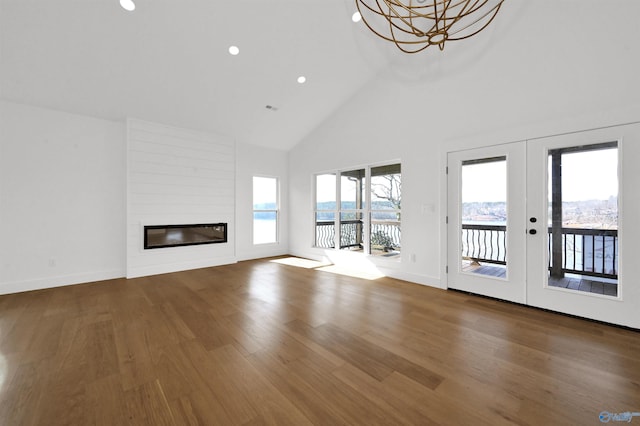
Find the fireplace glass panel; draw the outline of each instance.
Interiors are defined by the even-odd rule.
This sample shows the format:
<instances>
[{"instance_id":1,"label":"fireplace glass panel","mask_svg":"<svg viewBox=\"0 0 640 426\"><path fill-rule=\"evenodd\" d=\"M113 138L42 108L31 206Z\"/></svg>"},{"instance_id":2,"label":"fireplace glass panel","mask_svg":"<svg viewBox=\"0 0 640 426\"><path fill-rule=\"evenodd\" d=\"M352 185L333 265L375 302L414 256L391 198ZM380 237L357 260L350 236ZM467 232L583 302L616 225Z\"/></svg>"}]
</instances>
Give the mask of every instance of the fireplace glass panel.
<instances>
[{"instance_id":1,"label":"fireplace glass panel","mask_svg":"<svg viewBox=\"0 0 640 426\"><path fill-rule=\"evenodd\" d=\"M227 242L227 223L215 223L213 224L181 225L157 225L144 227L144 248L149 249L193 245L219 243L223 243Z\"/></svg>"}]
</instances>

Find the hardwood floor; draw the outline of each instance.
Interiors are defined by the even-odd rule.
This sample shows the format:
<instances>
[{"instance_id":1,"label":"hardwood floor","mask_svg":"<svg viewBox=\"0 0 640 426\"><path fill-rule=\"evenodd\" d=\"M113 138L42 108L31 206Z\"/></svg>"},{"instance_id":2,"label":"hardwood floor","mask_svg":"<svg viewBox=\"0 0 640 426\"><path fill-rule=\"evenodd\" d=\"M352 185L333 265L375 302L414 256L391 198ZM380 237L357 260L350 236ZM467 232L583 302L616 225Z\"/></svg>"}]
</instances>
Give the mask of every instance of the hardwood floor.
<instances>
[{"instance_id":1,"label":"hardwood floor","mask_svg":"<svg viewBox=\"0 0 640 426\"><path fill-rule=\"evenodd\" d=\"M458 425L540 424L597 425L600 412L640 412L640 333L479 297L421 286L386 278L372 281L260 260L225 266L129 280L122 279L12 295L0 296L0 425L176 425L343 424L356 425L435 424Z\"/></svg>"}]
</instances>

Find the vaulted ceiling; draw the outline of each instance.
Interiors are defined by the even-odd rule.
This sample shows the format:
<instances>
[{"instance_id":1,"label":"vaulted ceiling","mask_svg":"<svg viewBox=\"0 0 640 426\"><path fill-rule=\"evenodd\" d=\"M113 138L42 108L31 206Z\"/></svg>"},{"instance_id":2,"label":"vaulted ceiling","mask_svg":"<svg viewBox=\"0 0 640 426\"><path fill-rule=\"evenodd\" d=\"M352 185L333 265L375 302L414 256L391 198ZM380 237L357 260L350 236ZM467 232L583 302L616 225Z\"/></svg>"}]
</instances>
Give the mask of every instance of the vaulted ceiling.
<instances>
[{"instance_id":1,"label":"vaulted ceiling","mask_svg":"<svg viewBox=\"0 0 640 426\"><path fill-rule=\"evenodd\" d=\"M384 63L384 58L373 53L372 37L364 36L363 28L350 21L355 7L353 1L333 0L136 0L137 10L126 13L116 0L0 0L0 97L6 100L114 120L130 117L228 135L239 141L286 150L292 147L372 78ZM240 47L240 55L231 56L227 50L232 44ZM308 78L305 84L296 83L301 74Z\"/></svg>"}]
</instances>

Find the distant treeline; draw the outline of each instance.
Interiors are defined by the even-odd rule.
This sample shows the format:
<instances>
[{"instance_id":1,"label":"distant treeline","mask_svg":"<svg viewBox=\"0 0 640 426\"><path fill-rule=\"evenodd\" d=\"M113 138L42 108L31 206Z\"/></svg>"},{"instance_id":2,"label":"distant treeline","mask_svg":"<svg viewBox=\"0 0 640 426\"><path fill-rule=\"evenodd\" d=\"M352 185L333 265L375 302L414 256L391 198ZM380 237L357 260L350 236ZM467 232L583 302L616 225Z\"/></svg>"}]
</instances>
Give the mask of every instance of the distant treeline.
<instances>
[{"instance_id":1,"label":"distant treeline","mask_svg":"<svg viewBox=\"0 0 640 426\"><path fill-rule=\"evenodd\" d=\"M375 220L397 220L398 216L392 203L388 201L381 201L377 200L372 202L371 210L375 211ZM333 221L335 218L334 212L336 207L336 202L332 201L328 202L318 202L316 207L317 213L317 221ZM342 202L342 210L356 210L356 203L352 201L348 202ZM343 213L342 220L352 220L356 218L354 213L346 212L348 213Z\"/></svg>"}]
</instances>

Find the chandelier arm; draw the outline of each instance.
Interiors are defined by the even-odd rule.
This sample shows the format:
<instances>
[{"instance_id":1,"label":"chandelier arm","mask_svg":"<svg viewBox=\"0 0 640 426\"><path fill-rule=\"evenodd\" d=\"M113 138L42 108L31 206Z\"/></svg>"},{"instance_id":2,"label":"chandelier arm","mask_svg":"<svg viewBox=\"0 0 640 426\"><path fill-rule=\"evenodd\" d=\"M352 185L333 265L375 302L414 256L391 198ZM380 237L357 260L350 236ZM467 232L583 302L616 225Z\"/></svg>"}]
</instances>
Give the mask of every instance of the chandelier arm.
<instances>
[{"instance_id":1,"label":"chandelier arm","mask_svg":"<svg viewBox=\"0 0 640 426\"><path fill-rule=\"evenodd\" d=\"M459 18L458 20L468 17L480 10L488 4L490 0L477 0L471 5L468 4L463 6L462 10L458 16ZM460 32L461 30L473 25L481 20L495 9L495 6L482 16L476 19L470 24L459 30L455 31L455 33ZM499 4L497 6L501 5L504 0L500 0ZM467 5L469 5L468 9Z\"/></svg>"},{"instance_id":2,"label":"chandelier arm","mask_svg":"<svg viewBox=\"0 0 640 426\"><path fill-rule=\"evenodd\" d=\"M437 12L438 8L433 6L408 6L403 3L396 0L383 0L387 8L391 8L394 12L394 15L400 18L407 18L411 16L416 16L422 18L434 20L437 18ZM445 1L439 0L435 0L433 5L445 5L445 10L454 10L470 2L468 0L459 0L455 3L451 4L451 0ZM363 0L356 0L356 3L363 4L366 8L375 13L382 16L386 15L380 6L380 0L375 0L378 6L378 10L377 10L370 6ZM463 9L469 9L462 14L457 14L463 17L474 12L488 2L488 0L484 0L480 6L475 6L482 0L476 0L471 7L463 7ZM396 11L399 8L407 12L407 15L403 15ZM426 8L426 13L421 10ZM397 7L396 9L390 5L392 5ZM436 11L430 13L432 10Z\"/></svg>"},{"instance_id":3,"label":"chandelier arm","mask_svg":"<svg viewBox=\"0 0 640 426\"><path fill-rule=\"evenodd\" d=\"M362 20L368 28L375 34L379 37L387 41L390 41L395 43L410 44L422 44L427 42L423 40L415 41L398 41L393 37L382 34L372 27L367 21L363 16ZM375 13L380 14L367 5L365 3L364 6L371 10ZM359 0L357 2L357 7L360 13L360 9L358 4L361 1ZM412 52L406 52L409 53L414 53ZM413 34L409 32L408 34ZM401 30L403 29L397 28ZM362 17L362 12L361 15Z\"/></svg>"},{"instance_id":4,"label":"chandelier arm","mask_svg":"<svg viewBox=\"0 0 640 426\"><path fill-rule=\"evenodd\" d=\"M483 15L473 22L463 27L452 32L451 35L455 35L476 24L493 12L493 15L488 19L486 23L477 30L469 34L459 37L453 37L448 39L455 41L463 40L471 37L479 33L487 27L495 18L503 2L495 6Z\"/></svg>"},{"instance_id":5,"label":"chandelier arm","mask_svg":"<svg viewBox=\"0 0 640 426\"><path fill-rule=\"evenodd\" d=\"M389 20L390 26L390 32L392 36L394 43L398 49L405 53L414 54L423 51L431 45L428 40L406 41L402 40L398 40L395 35L394 27L399 28L393 24ZM405 45L409 45L413 47L422 44L423 46L413 50L409 50L408 48L405 48ZM404 29L400 28L402 31L406 32Z\"/></svg>"},{"instance_id":6,"label":"chandelier arm","mask_svg":"<svg viewBox=\"0 0 640 426\"><path fill-rule=\"evenodd\" d=\"M449 34L449 29L459 21L480 9L487 4L489 0L477 0L466 10L470 0L460 0L451 6L450 1L434 0L433 5L433 14L422 14L415 12L415 9L429 7L425 6L414 7L405 5L392 0L383 0L389 9L389 13L393 12L394 17L385 14L381 11L382 16L393 25L397 29L407 34L414 35L417 37L424 37L433 32L434 28L436 33L444 33ZM422 18L429 19L434 21L433 26L427 31L421 30L413 25L413 20L416 16ZM450 17L446 15L448 8L455 8L463 4L462 11L454 17ZM459 30L450 34L455 34L475 24L481 20L495 9L495 5L491 10L470 24ZM399 26L391 21L395 18L399 20L413 30L411 31ZM401 15L391 4L398 5L410 15ZM437 7L442 4L444 7L443 13L438 13ZM438 24L443 20L445 25L439 29ZM447 40L458 40L463 38L453 39L447 36Z\"/></svg>"},{"instance_id":7,"label":"chandelier arm","mask_svg":"<svg viewBox=\"0 0 640 426\"><path fill-rule=\"evenodd\" d=\"M468 7L463 7L463 11L455 17L455 23L471 15L481 9L490 2L488 0L476 0L474 4ZM499 0L499 2L492 7L485 13L481 16L477 18L470 23L461 28L454 31L450 34L455 34L459 33L468 28L471 27L479 22L489 15L493 13L494 17L497 13L504 1L505 0ZM473 33L475 36L480 30L479 30ZM487 26L484 24L483 28ZM492 17L489 22L494 18ZM464 9L468 9L465 12ZM452 40L458 40L457 38Z\"/></svg>"},{"instance_id":8,"label":"chandelier arm","mask_svg":"<svg viewBox=\"0 0 640 426\"><path fill-rule=\"evenodd\" d=\"M447 40L451 40L451 37L448 37L452 34L458 33L460 30L451 33L450 30L457 22L465 18L473 13L484 5L488 3L489 0L484 0L480 6L476 7L481 0L477 0L465 11L470 3L470 0L461 0L453 6L454 8L463 5L460 11L454 16L446 16L447 8L443 13L445 22L445 26L443 28L443 32L447 34ZM473 25L483 18L484 16L479 18L472 23L465 27L466 28Z\"/></svg>"},{"instance_id":9,"label":"chandelier arm","mask_svg":"<svg viewBox=\"0 0 640 426\"><path fill-rule=\"evenodd\" d=\"M356 0L356 6L361 15L363 21L368 28L377 35L385 40L392 41L396 40L395 37L390 38L381 34L368 23L366 18L362 13L360 9L360 4L361 4L372 12L384 18L391 25L398 30L403 32L406 34L418 37L423 37L434 28L433 27L427 32L421 31L417 32L413 26L408 23L403 15L399 15L395 9L390 6L388 0L383 0L387 7L392 11L394 16L390 16L384 13L378 0L375 2L381 10L377 10L360 0ZM397 19L404 23L409 27L415 30L414 31L410 31L400 26L393 21ZM406 41L405 44L420 44L425 42L421 41L412 42Z\"/></svg>"},{"instance_id":10,"label":"chandelier arm","mask_svg":"<svg viewBox=\"0 0 640 426\"><path fill-rule=\"evenodd\" d=\"M412 20L415 14L411 8L404 5L405 4L398 3L394 1L384 0L388 7L390 12L389 13L393 12L394 17L388 15L384 17L393 25L393 26L399 30L417 37L423 37L429 32L420 31L412 24ZM392 7L390 3L392 3L399 6L406 11L409 15L403 15L399 13L396 9ZM400 21L408 27L412 29L412 31L409 31L393 22L394 18Z\"/></svg>"},{"instance_id":11,"label":"chandelier arm","mask_svg":"<svg viewBox=\"0 0 640 426\"><path fill-rule=\"evenodd\" d=\"M495 18L505 0L498 0L497 4L491 0L429 0L426 5L412 5L412 0L405 4L407 0L355 0L357 8L366 26L375 34L384 40L393 42L400 50L406 53L416 53L436 44L442 51L446 42L450 40L455 41L469 38L485 29ZM377 19L384 19L388 25L388 30L384 31L377 23ZM370 20L361 13L367 9ZM482 8L489 8L485 13ZM462 25L459 29L456 25ZM377 30L374 26L382 29Z\"/></svg>"}]
</instances>

